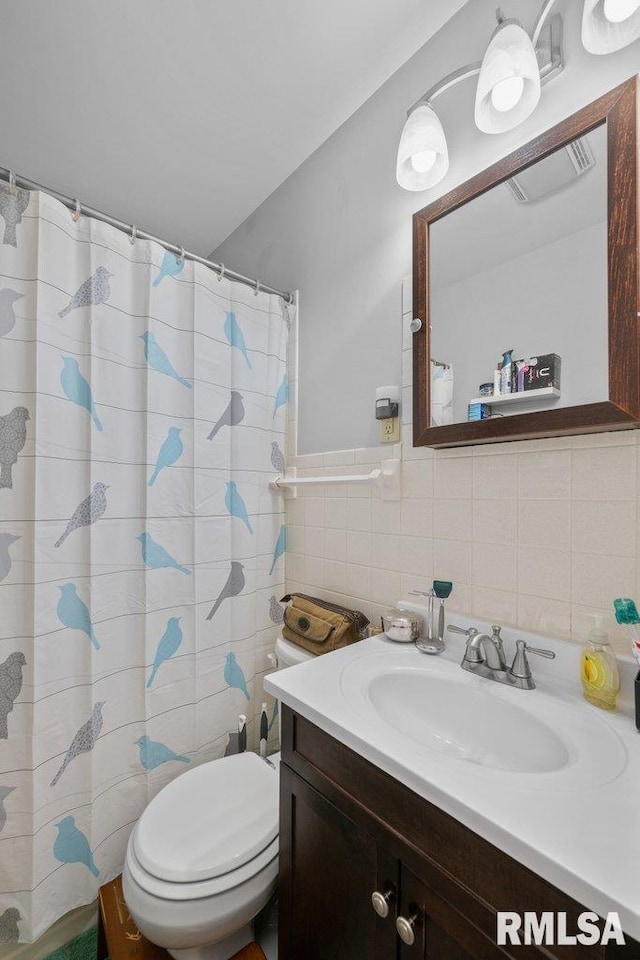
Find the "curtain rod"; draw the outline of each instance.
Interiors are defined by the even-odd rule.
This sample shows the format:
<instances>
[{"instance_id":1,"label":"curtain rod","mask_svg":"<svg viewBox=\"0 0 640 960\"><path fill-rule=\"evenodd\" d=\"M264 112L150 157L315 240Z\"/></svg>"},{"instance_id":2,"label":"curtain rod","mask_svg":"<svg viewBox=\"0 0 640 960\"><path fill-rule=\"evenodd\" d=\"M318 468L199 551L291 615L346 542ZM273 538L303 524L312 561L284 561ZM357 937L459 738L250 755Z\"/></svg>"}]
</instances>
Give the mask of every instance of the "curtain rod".
<instances>
[{"instance_id":1,"label":"curtain rod","mask_svg":"<svg viewBox=\"0 0 640 960\"><path fill-rule=\"evenodd\" d=\"M279 290L231 270L225 268L223 264L218 264L157 237L140 230L134 225L121 221L109 215L80 203L74 198L70 198L38 183L13 174L9 169L0 167L0 179L26 190L37 190L48 194L72 211L92 218L108 224L139 239L154 242L171 252L199 263L211 269L219 275L255 288L256 293L260 291L276 295L292 305L295 300L295 294Z\"/></svg>"}]
</instances>

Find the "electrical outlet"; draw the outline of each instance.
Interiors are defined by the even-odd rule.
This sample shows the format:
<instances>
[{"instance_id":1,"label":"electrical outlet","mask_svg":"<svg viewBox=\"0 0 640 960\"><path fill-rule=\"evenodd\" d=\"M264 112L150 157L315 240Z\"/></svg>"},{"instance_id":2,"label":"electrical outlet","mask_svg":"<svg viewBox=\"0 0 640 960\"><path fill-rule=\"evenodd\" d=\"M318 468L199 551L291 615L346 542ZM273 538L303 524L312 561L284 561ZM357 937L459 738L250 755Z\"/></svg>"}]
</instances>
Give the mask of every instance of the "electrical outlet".
<instances>
[{"instance_id":1,"label":"electrical outlet","mask_svg":"<svg viewBox=\"0 0 640 960\"><path fill-rule=\"evenodd\" d=\"M398 417L395 418L389 418L379 421L380 425L380 443L395 443L400 441L400 421Z\"/></svg>"}]
</instances>

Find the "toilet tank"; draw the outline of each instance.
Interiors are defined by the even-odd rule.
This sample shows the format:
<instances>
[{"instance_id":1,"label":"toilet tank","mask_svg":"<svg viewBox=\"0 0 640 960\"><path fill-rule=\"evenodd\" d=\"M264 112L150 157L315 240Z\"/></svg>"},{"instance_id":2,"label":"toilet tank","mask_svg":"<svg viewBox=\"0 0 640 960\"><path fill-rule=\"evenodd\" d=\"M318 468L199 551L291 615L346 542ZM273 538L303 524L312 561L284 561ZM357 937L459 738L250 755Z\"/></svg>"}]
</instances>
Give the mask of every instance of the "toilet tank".
<instances>
[{"instance_id":1,"label":"toilet tank","mask_svg":"<svg viewBox=\"0 0 640 960\"><path fill-rule=\"evenodd\" d=\"M279 633L275 645L275 652L277 663L277 669L283 669L287 667L313 659L314 655L295 644L288 641Z\"/></svg>"}]
</instances>

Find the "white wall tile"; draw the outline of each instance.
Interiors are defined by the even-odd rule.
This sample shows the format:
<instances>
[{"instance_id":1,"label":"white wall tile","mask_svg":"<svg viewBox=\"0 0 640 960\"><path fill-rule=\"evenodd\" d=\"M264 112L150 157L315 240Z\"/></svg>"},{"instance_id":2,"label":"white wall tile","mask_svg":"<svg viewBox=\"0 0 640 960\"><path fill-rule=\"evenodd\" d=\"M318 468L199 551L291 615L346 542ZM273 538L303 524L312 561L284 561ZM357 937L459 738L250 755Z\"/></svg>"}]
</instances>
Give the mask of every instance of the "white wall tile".
<instances>
[{"instance_id":1,"label":"white wall tile","mask_svg":"<svg viewBox=\"0 0 640 960\"><path fill-rule=\"evenodd\" d=\"M608 556L635 557L637 548L637 505L635 501L604 501L576 500L573 504L572 524L573 542L572 546L574 551L597 554Z\"/></svg>"},{"instance_id":2,"label":"white wall tile","mask_svg":"<svg viewBox=\"0 0 640 960\"><path fill-rule=\"evenodd\" d=\"M637 453L633 446L605 446L573 449L573 460L572 496L577 499L606 500L631 500L636 498L637 488Z\"/></svg>"},{"instance_id":3,"label":"white wall tile","mask_svg":"<svg viewBox=\"0 0 640 960\"><path fill-rule=\"evenodd\" d=\"M471 583L472 579L471 573L472 567L472 544L468 542L434 539L433 543L434 549L434 576L438 579L450 580L455 584L459 582Z\"/></svg>"},{"instance_id":4,"label":"white wall tile","mask_svg":"<svg viewBox=\"0 0 640 960\"><path fill-rule=\"evenodd\" d=\"M433 545L431 539L415 537L402 537L400 544L400 572L423 576L427 579L433 579L432 573L433 567Z\"/></svg>"},{"instance_id":5,"label":"white wall tile","mask_svg":"<svg viewBox=\"0 0 640 960\"><path fill-rule=\"evenodd\" d=\"M372 523L372 507L370 499L351 499L347 501L347 530L370 531Z\"/></svg>"},{"instance_id":6,"label":"white wall tile","mask_svg":"<svg viewBox=\"0 0 640 960\"><path fill-rule=\"evenodd\" d=\"M347 450L343 451L335 451L326 453L322 455L324 466L333 468L334 467L351 465L355 463L356 450Z\"/></svg>"},{"instance_id":7,"label":"white wall tile","mask_svg":"<svg viewBox=\"0 0 640 960\"><path fill-rule=\"evenodd\" d=\"M433 494L433 460L425 460L423 461L405 461L402 465L402 493L403 499L430 498Z\"/></svg>"},{"instance_id":8,"label":"white wall tile","mask_svg":"<svg viewBox=\"0 0 640 960\"><path fill-rule=\"evenodd\" d=\"M346 558L349 563L359 564L367 566L371 566L371 538L369 533L357 531L349 531L347 534L347 556Z\"/></svg>"},{"instance_id":9,"label":"white wall tile","mask_svg":"<svg viewBox=\"0 0 640 960\"><path fill-rule=\"evenodd\" d=\"M401 502L385 501L375 497L372 502L372 519L371 528L373 532L379 533L398 534L401 528Z\"/></svg>"},{"instance_id":10,"label":"white wall tile","mask_svg":"<svg viewBox=\"0 0 640 960\"><path fill-rule=\"evenodd\" d=\"M519 466L519 498L524 499L568 499L571 495L571 461L572 449L548 450L544 449L534 453L521 453L518 458Z\"/></svg>"},{"instance_id":11,"label":"white wall tile","mask_svg":"<svg viewBox=\"0 0 640 960\"><path fill-rule=\"evenodd\" d=\"M325 558L329 561L345 561L347 558L347 532L343 529L335 529L327 527L325 530Z\"/></svg>"},{"instance_id":12,"label":"white wall tile","mask_svg":"<svg viewBox=\"0 0 640 960\"><path fill-rule=\"evenodd\" d=\"M473 539L473 503L470 499L466 500L456 499L447 500L443 499L434 500L433 513L433 534L435 538L470 541Z\"/></svg>"},{"instance_id":13,"label":"white wall tile","mask_svg":"<svg viewBox=\"0 0 640 960\"><path fill-rule=\"evenodd\" d=\"M473 501L473 524L472 539L477 542L511 545L516 543L517 537L517 500L489 500L483 499Z\"/></svg>"},{"instance_id":14,"label":"white wall tile","mask_svg":"<svg viewBox=\"0 0 640 960\"><path fill-rule=\"evenodd\" d=\"M325 588L325 563L323 559L307 556L305 559L305 566L304 570L306 582L311 585L315 585L321 589Z\"/></svg>"},{"instance_id":15,"label":"white wall tile","mask_svg":"<svg viewBox=\"0 0 640 960\"><path fill-rule=\"evenodd\" d=\"M488 619L499 624L514 623L517 617L517 596L515 592L509 592L502 590L474 585L472 589L472 613L480 619Z\"/></svg>"},{"instance_id":16,"label":"white wall tile","mask_svg":"<svg viewBox=\"0 0 640 960\"><path fill-rule=\"evenodd\" d=\"M395 571L399 570L400 562L400 545L401 539L398 535L371 533L371 548L370 563L372 567L390 571Z\"/></svg>"},{"instance_id":17,"label":"white wall tile","mask_svg":"<svg viewBox=\"0 0 640 960\"><path fill-rule=\"evenodd\" d=\"M370 567L348 563L346 566L345 592L351 597L358 599L367 599L370 594L370 580L371 572Z\"/></svg>"},{"instance_id":18,"label":"white wall tile","mask_svg":"<svg viewBox=\"0 0 640 960\"><path fill-rule=\"evenodd\" d=\"M325 582L327 590L339 592L344 590L347 572L347 564L344 562L338 562L334 560L327 560L325 563Z\"/></svg>"},{"instance_id":19,"label":"white wall tile","mask_svg":"<svg viewBox=\"0 0 640 960\"><path fill-rule=\"evenodd\" d=\"M571 603L567 600L554 600L543 597L531 596L519 593L517 609L517 625L528 632L544 634L561 638L570 638L571 632Z\"/></svg>"},{"instance_id":20,"label":"white wall tile","mask_svg":"<svg viewBox=\"0 0 640 960\"><path fill-rule=\"evenodd\" d=\"M370 573L370 578L369 595L371 600L386 607L395 605L401 594L401 575L395 572L385 571L378 569L372 569Z\"/></svg>"},{"instance_id":21,"label":"white wall tile","mask_svg":"<svg viewBox=\"0 0 640 960\"><path fill-rule=\"evenodd\" d=\"M416 499L408 500L404 499L401 504L401 533L405 536L413 536L424 537L431 536L432 532L432 501L427 499Z\"/></svg>"},{"instance_id":22,"label":"white wall tile","mask_svg":"<svg viewBox=\"0 0 640 960\"><path fill-rule=\"evenodd\" d=\"M472 554L472 582L474 586L488 587L515 593L516 589L516 548L512 546L478 543L474 543Z\"/></svg>"},{"instance_id":23,"label":"white wall tile","mask_svg":"<svg viewBox=\"0 0 640 960\"><path fill-rule=\"evenodd\" d=\"M300 501L303 505L304 523L309 526L325 526L325 500L315 496L306 498Z\"/></svg>"},{"instance_id":24,"label":"white wall tile","mask_svg":"<svg viewBox=\"0 0 640 960\"><path fill-rule=\"evenodd\" d=\"M474 474L474 483L473 494L476 499L512 499L518 496L518 459L515 453L500 452L498 448L511 445L500 445L478 448L484 450L497 450L494 454L475 455L473 462Z\"/></svg>"},{"instance_id":25,"label":"white wall tile","mask_svg":"<svg viewBox=\"0 0 640 960\"><path fill-rule=\"evenodd\" d=\"M589 605L593 605L601 609L610 609L613 598L633 595L637 585L637 563L635 558L607 557L605 562L600 554L588 554L574 553L572 560L572 579L571 598L573 603Z\"/></svg>"},{"instance_id":26,"label":"white wall tile","mask_svg":"<svg viewBox=\"0 0 640 960\"><path fill-rule=\"evenodd\" d=\"M434 492L435 499L470 499L473 495L473 461L470 456L445 458L441 455L435 459Z\"/></svg>"},{"instance_id":27,"label":"white wall tile","mask_svg":"<svg viewBox=\"0 0 640 960\"><path fill-rule=\"evenodd\" d=\"M569 601L571 593L571 571L572 557L569 551L550 550L545 547L528 547L520 546L517 553L518 575L518 584L524 585L527 593L546 598Z\"/></svg>"},{"instance_id":28,"label":"white wall tile","mask_svg":"<svg viewBox=\"0 0 640 960\"><path fill-rule=\"evenodd\" d=\"M571 517L572 505L570 500L523 500L518 502L518 523L517 538L520 546L540 547L561 550L571 550Z\"/></svg>"},{"instance_id":29,"label":"white wall tile","mask_svg":"<svg viewBox=\"0 0 640 960\"><path fill-rule=\"evenodd\" d=\"M324 527L313 527L305 526L304 544L305 554L307 557L324 558L325 554L325 531Z\"/></svg>"},{"instance_id":30,"label":"white wall tile","mask_svg":"<svg viewBox=\"0 0 640 960\"><path fill-rule=\"evenodd\" d=\"M346 498L333 498L327 499L325 513L325 521L328 528L346 529L347 519L347 502Z\"/></svg>"},{"instance_id":31,"label":"white wall tile","mask_svg":"<svg viewBox=\"0 0 640 960\"><path fill-rule=\"evenodd\" d=\"M401 304L401 310L402 316L412 312L413 296L413 280L412 276L408 276L403 279L401 285L401 293L402 297Z\"/></svg>"}]
</instances>

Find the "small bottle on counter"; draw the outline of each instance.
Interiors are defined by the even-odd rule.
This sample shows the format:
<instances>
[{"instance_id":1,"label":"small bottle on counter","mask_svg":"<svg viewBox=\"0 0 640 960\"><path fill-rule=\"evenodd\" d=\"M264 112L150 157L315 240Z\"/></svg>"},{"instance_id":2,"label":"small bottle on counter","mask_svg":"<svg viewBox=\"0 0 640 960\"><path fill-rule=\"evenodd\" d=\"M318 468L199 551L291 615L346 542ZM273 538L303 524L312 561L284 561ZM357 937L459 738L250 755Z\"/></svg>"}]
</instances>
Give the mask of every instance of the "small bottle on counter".
<instances>
[{"instance_id":1,"label":"small bottle on counter","mask_svg":"<svg viewBox=\"0 0 640 960\"><path fill-rule=\"evenodd\" d=\"M616 709L616 701L620 686L620 680L618 667L614 652L610 646L607 633L603 629L601 616L594 616L594 625L589 634L582 653L581 660L580 673L584 697L589 703L602 709L612 710Z\"/></svg>"}]
</instances>

